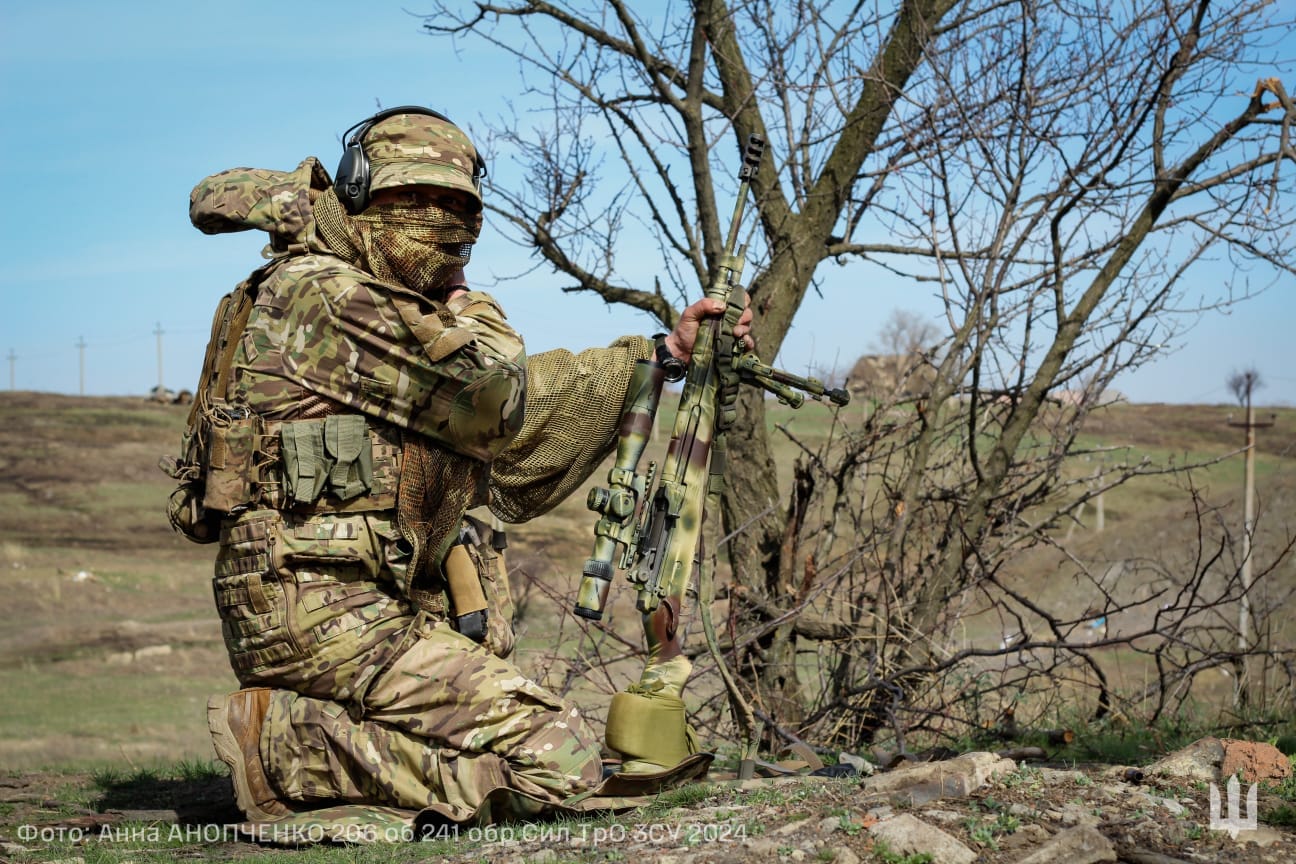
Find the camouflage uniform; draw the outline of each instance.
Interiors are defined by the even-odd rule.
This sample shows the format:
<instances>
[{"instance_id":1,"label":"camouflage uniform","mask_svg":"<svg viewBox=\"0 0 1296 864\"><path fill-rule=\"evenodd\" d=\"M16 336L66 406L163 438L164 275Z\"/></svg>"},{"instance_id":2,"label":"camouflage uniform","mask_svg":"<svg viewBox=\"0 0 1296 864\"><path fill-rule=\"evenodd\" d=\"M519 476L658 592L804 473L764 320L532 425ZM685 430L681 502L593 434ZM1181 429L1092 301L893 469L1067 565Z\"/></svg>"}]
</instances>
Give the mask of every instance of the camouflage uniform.
<instances>
[{"instance_id":1,"label":"camouflage uniform","mask_svg":"<svg viewBox=\"0 0 1296 864\"><path fill-rule=\"evenodd\" d=\"M231 429L250 423L249 502L221 522L213 589L232 666L242 685L274 688L260 736L264 771L283 799L304 804L339 801L413 808L433 807L456 819L472 812L499 786L526 792L530 801L558 801L591 787L600 776L599 743L578 713L525 677L506 657L512 646L506 573L486 529L468 549L492 603L491 633L481 645L451 630L436 568L469 507L485 504L509 522L529 518L553 506L586 478L612 447L631 367L650 353L651 342L634 336L576 355L560 350L528 358L495 300L478 291L439 304L344 259L317 228L316 207L335 204L328 174L310 158L291 173L236 168L203 180L191 196L191 219L208 234L253 228L270 232L270 264L257 274L255 301L234 354L224 398ZM415 447L439 453L443 486L423 491L442 520L423 549L397 511ZM411 165L379 162L374 173L393 185L435 181ZM327 452L332 468L312 467L315 453Z\"/></svg>"}]
</instances>

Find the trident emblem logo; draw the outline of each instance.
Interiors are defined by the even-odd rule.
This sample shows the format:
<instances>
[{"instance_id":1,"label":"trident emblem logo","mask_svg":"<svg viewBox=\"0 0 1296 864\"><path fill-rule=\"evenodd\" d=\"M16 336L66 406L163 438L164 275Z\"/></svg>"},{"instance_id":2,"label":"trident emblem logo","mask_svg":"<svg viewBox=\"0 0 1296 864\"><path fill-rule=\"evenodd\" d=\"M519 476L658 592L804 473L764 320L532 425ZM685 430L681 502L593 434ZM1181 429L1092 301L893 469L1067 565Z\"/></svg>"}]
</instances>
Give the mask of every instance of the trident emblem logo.
<instances>
[{"instance_id":1,"label":"trident emblem logo","mask_svg":"<svg viewBox=\"0 0 1296 864\"><path fill-rule=\"evenodd\" d=\"M1240 793L1240 785L1237 777L1233 776L1227 781L1226 790L1228 819L1221 818L1221 805L1219 789L1216 784L1210 784L1209 793L1209 829L1227 831L1234 841L1241 830L1254 830L1258 827L1257 808L1257 785L1251 784L1247 796L1245 820L1239 817Z\"/></svg>"}]
</instances>

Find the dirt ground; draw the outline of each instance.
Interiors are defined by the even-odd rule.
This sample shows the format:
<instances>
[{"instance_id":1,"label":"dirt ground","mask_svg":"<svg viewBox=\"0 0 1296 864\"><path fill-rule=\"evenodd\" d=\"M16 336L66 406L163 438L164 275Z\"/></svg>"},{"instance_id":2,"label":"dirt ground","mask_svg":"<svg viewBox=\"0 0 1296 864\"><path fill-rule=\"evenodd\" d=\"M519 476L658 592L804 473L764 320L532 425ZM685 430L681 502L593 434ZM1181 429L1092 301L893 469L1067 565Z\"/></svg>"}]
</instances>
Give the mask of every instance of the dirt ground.
<instances>
[{"instance_id":1,"label":"dirt ground","mask_svg":"<svg viewBox=\"0 0 1296 864\"><path fill-rule=\"evenodd\" d=\"M1105 767L1038 762L965 798L941 800L913 808L881 804L863 795L856 780L771 780L747 788L719 782L690 792L685 800L617 818L558 825L547 834L464 837L448 843L328 851L281 851L189 833L167 842L172 826L223 826L237 820L226 777L214 776L203 711L208 694L234 689L209 591L212 548L192 545L171 531L162 512L171 483L155 466L160 455L175 449L187 409L135 400L8 393L0 399L0 667L0 861L282 860L411 861L622 861L644 856L661 861L909 861L880 850L869 826L897 812L909 813L961 840L983 863L1016 862L1051 835L1074 825L1094 823L1127 861L1296 861L1290 799L1262 796L1261 814L1278 814L1279 841L1264 847L1208 829L1208 799L1204 788L1150 789L1105 777ZM588 515L578 500L517 532L513 542L530 572L579 572ZM532 609L530 639L556 637ZM111 831L136 830L140 843L116 843ZM1161 430L1166 424L1138 413L1138 421ZM610 692L619 682L607 680L596 689ZM79 843L66 832L80 828Z\"/></svg>"}]
</instances>

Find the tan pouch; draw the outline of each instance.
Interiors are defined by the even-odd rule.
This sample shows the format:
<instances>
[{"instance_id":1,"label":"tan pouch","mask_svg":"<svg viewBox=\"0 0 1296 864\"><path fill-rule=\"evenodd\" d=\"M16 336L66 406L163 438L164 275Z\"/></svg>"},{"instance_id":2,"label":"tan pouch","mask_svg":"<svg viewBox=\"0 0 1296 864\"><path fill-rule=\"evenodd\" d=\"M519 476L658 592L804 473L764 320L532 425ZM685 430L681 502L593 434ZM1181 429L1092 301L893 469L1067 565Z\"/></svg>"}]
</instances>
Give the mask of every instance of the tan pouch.
<instances>
[{"instance_id":1,"label":"tan pouch","mask_svg":"<svg viewBox=\"0 0 1296 864\"><path fill-rule=\"evenodd\" d=\"M227 513L254 503L257 477L257 448L261 431L260 418L244 409L229 409L218 405L203 418L208 426L207 467L203 505L206 509Z\"/></svg>"},{"instance_id":2,"label":"tan pouch","mask_svg":"<svg viewBox=\"0 0 1296 864\"><path fill-rule=\"evenodd\" d=\"M206 509L202 503L204 489L198 481L187 481L178 486L170 495L167 505L167 515L172 527L190 541L201 544L213 543L219 539L220 523L220 514Z\"/></svg>"},{"instance_id":3,"label":"tan pouch","mask_svg":"<svg viewBox=\"0 0 1296 864\"><path fill-rule=\"evenodd\" d=\"M192 542L203 544L212 543L219 539L221 513L205 509L203 502L205 492L202 476L201 457L199 443L188 429L182 437L182 457L164 456L159 462L159 468L179 483L169 497L167 504L167 516L172 527Z\"/></svg>"}]
</instances>

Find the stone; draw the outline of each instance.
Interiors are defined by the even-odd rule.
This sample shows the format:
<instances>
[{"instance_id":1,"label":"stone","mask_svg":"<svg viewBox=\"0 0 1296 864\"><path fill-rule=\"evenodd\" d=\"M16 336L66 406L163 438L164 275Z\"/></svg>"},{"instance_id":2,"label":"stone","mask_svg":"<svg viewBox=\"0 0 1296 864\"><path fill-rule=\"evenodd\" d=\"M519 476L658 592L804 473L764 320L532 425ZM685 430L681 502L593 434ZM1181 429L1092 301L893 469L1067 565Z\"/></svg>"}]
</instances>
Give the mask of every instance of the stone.
<instances>
[{"instance_id":1,"label":"stone","mask_svg":"<svg viewBox=\"0 0 1296 864\"><path fill-rule=\"evenodd\" d=\"M849 848L844 846L836 847L831 850L834 856L832 860L833 864L860 864L860 858Z\"/></svg>"},{"instance_id":2,"label":"stone","mask_svg":"<svg viewBox=\"0 0 1296 864\"><path fill-rule=\"evenodd\" d=\"M861 777L865 777L873 775L876 771L876 766L871 762L857 755L844 751L838 754L838 763L853 766Z\"/></svg>"},{"instance_id":3,"label":"stone","mask_svg":"<svg viewBox=\"0 0 1296 864\"><path fill-rule=\"evenodd\" d=\"M1130 799L1136 802L1142 802L1163 808L1173 815L1177 816L1186 812L1186 808L1175 799L1157 796L1142 792L1136 792Z\"/></svg>"},{"instance_id":4,"label":"stone","mask_svg":"<svg viewBox=\"0 0 1296 864\"><path fill-rule=\"evenodd\" d=\"M1158 760L1147 767L1144 773L1149 776L1154 776L1185 779L1190 781L1217 782L1220 778L1219 767L1223 757L1224 749L1223 743L1219 738L1205 737Z\"/></svg>"},{"instance_id":5,"label":"stone","mask_svg":"<svg viewBox=\"0 0 1296 864\"><path fill-rule=\"evenodd\" d=\"M783 845L781 841L768 838L756 838L744 842L742 845L752 859L757 860L775 860L778 856L778 849Z\"/></svg>"},{"instance_id":6,"label":"stone","mask_svg":"<svg viewBox=\"0 0 1296 864\"><path fill-rule=\"evenodd\" d=\"M1039 818L1042 814L1040 808L1020 803L1013 803L1008 808L1009 814L1021 818L1027 818L1032 819Z\"/></svg>"},{"instance_id":7,"label":"stone","mask_svg":"<svg viewBox=\"0 0 1296 864\"><path fill-rule=\"evenodd\" d=\"M1024 857L1017 860L1014 864L1057 864L1062 861L1068 864L1098 864L1098 862L1114 862L1118 860L1116 852L1110 841L1093 826L1080 826L1062 831Z\"/></svg>"},{"instance_id":8,"label":"stone","mask_svg":"<svg viewBox=\"0 0 1296 864\"><path fill-rule=\"evenodd\" d=\"M841 827L841 819L836 817L829 817L823 819L818 823L817 830L819 834L830 834L837 830Z\"/></svg>"},{"instance_id":9,"label":"stone","mask_svg":"<svg viewBox=\"0 0 1296 864\"><path fill-rule=\"evenodd\" d=\"M1271 827L1259 824L1256 828L1240 831L1236 837L1238 843L1251 843L1263 847L1268 847L1276 843L1284 843L1289 842L1288 835Z\"/></svg>"},{"instance_id":10,"label":"stone","mask_svg":"<svg viewBox=\"0 0 1296 864\"><path fill-rule=\"evenodd\" d=\"M785 836L796 833L803 829L807 824L804 820L798 819L798 820L790 822L775 829L770 833L775 836Z\"/></svg>"},{"instance_id":11,"label":"stone","mask_svg":"<svg viewBox=\"0 0 1296 864\"><path fill-rule=\"evenodd\" d=\"M1059 821L1066 825L1093 826L1099 824L1102 820L1093 810L1091 806L1079 804L1072 802L1068 802L1061 805L1060 816L1054 821ZM1057 811L1050 810L1050 814Z\"/></svg>"},{"instance_id":12,"label":"stone","mask_svg":"<svg viewBox=\"0 0 1296 864\"><path fill-rule=\"evenodd\" d=\"M972 864L977 858L976 853L949 834L909 814L902 813L874 824L869 830L874 839L885 843L892 852L902 855L929 854L937 864Z\"/></svg>"},{"instance_id":13,"label":"stone","mask_svg":"<svg viewBox=\"0 0 1296 864\"><path fill-rule=\"evenodd\" d=\"M1024 847L1033 847L1048 840L1050 836L1049 831L1038 824L1024 824L1014 833L998 838L1001 849L1009 850Z\"/></svg>"},{"instance_id":14,"label":"stone","mask_svg":"<svg viewBox=\"0 0 1296 864\"><path fill-rule=\"evenodd\" d=\"M1238 774L1244 782L1279 782L1293 774L1290 759L1274 746L1266 743L1205 737L1155 762L1146 769L1146 774L1150 776L1216 783Z\"/></svg>"},{"instance_id":15,"label":"stone","mask_svg":"<svg viewBox=\"0 0 1296 864\"><path fill-rule=\"evenodd\" d=\"M1228 739L1222 739L1223 754L1220 766L1220 776L1223 780L1236 775L1245 783L1269 782L1280 782L1293 774L1290 759L1272 744Z\"/></svg>"},{"instance_id":16,"label":"stone","mask_svg":"<svg viewBox=\"0 0 1296 864\"><path fill-rule=\"evenodd\" d=\"M966 797L992 779L1010 773L1017 768L1011 759L1001 758L992 753L976 752L961 755L949 760L908 765L864 779L859 786L867 794L884 795L894 802L917 806L936 799Z\"/></svg>"}]
</instances>

